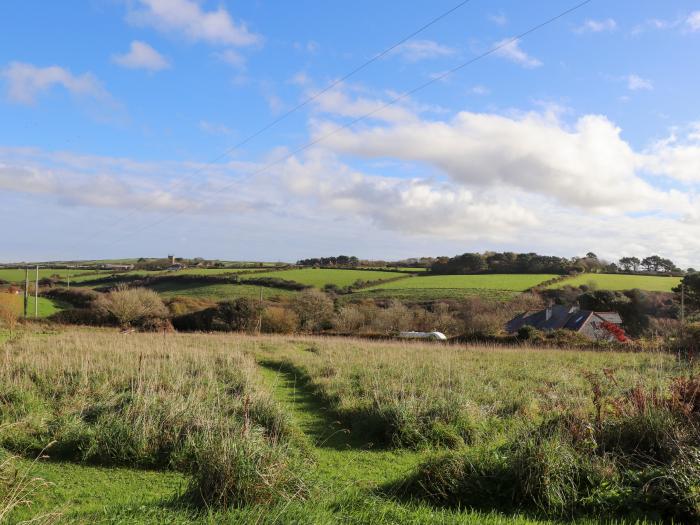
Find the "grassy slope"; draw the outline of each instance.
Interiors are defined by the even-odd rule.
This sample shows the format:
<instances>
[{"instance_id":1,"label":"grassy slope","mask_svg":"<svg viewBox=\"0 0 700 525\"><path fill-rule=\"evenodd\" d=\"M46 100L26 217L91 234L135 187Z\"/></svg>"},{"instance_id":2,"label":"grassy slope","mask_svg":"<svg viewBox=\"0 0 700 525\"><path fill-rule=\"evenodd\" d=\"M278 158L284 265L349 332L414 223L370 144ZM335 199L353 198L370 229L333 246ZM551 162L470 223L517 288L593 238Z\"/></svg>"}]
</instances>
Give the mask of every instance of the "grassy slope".
<instances>
[{"instance_id":1,"label":"grassy slope","mask_svg":"<svg viewBox=\"0 0 700 525\"><path fill-rule=\"evenodd\" d=\"M294 294L295 292L287 290L249 285L221 284L217 284L199 285L195 283L159 283L150 287L159 293L164 297L170 297L183 296L199 298L204 298L219 301L233 299L241 297L259 298L262 289L263 298L267 298L287 296Z\"/></svg>"},{"instance_id":2,"label":"grassy slope","mask_svg":"<svg viewBox=\"0 0 700 525\"><path fill-rule=\"evenodd\" d=\"M671 292L672 288L678 285L682 281L680 277L651 276L637 275L602 274L582 274L577 276L551 285L550 288L560 288L564 286L568 286L593 285L594 289L609 290L622 290L639 289L648 291Z\"/></svg>"},{"instance_id":3,"label":"grassy slope","mask_svg":"<svg viewBox=\"0 0 700 525\"><path fill-rule=\"evenodd\" d=\"M407 299L424 299L457 298L468 296L479 296L506 300L523 291L555 276L540 274L533 275L518 274L490 274L486 275L431 275L414 277L377 285L358 292L364 296L383 297L393 297Z\"/></svg>"},{"instance_id":4,"label":"grassy slope","mask_svg":"<svg viewBox=\"0 0 700 525\"><path fill-rule=\"evenodd\" d=\"M39 279L46 278L56 275L63 277L70 275L72 281L91 279L105 272L81 269L44 269L40 268L39 273ZM25 269L10 269L2 268L0 271L0 279L10 282L17 283L23 283L25 280ZM30 269L29 276L30 282L34 281L36 277L35 270ZM79 276L74 278L73 276Z\"/></svg>"},{"instance_id":5,"label":"grassy slope","mask_svg":"<svg viewBox=\"0 0 700 525\"><path fill-rule=\"evenodd\" d=\"M38 302L38 313L40 318L47 317L69 306L57 301L43 297L39 297ZM28 313L30 318L35 316L35 306L36 302L34 298L30 296L28 303Z\"/></svg>"},{"instance_id":6,"label":"grassy slope","mask_svg":"<svg viewBox=\"0 0 700 525\"><path fill-rule=\"evenodd\" d=\"M402 276L394 272L351 270L321 269L303 268L305 269L299 269L259 273L254 274L251 278L270 277L295 281L307 285L318 287L320 288L327 284L334 284L340 287L344 287L352 284L358 280L370 281L382 279L393 279ZM244 275L242 279L249 277Z\"/></svg>"}]
</instances>

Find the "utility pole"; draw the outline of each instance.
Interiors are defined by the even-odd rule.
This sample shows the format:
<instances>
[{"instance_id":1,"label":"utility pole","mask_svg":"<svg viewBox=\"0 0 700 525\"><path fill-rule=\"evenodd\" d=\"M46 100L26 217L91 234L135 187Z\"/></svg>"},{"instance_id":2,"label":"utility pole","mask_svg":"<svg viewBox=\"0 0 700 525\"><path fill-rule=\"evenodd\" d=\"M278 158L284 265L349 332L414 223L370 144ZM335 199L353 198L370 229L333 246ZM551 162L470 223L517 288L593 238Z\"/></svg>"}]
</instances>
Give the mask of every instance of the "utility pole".
<instances>
[{"instance_id":1,"label":"utility pole","mask_svg":"<svg viewBox=\"0 0 700 525\"><path fill-rule=\"evenodd\" d=\"M262 300L262 285L260 288L260 313L258 319L258 334L259 336L261 331L262 333L262 315L263 311Z\"/></svg>"},{"instance_id":2,"label":"utility pole","mask_svg":"<svg viewBox=\"0 0 700 525\"><path fill-rule=\"evenodd\" d=\"M36 272L35 291L35 318L38 318L38 302L39 280L39 267L37 264L36 268Z\"/></svg>"},{"instance_id":3,"label":"utility pole","mask_svg":"<svg viewBox=\"0 0 700 525\"><path fill-rule=\"evenodd\" d=\"M28 266L25 266L25 277L24 300L24 317L27 318L28 316L28 310L29 278L29 270Z\"/></svg>"},{"instance_id":4,"label":"utility pole","mask_svg":"<svg viewBox=\"0 0 700 525\"><path fill-rule=\"evenodd\" d=\"M681 285L681 333L684 334L685 320L685 286L682 282Z\"/></svg>"},{"instance_id":5,"label":"utility pole","mask_svg":"<svg viewBox=\"0 0 700 525\"><path fill-rule=\"evenodd\" d=\"M67 276L67 287L69 290L70 286L70 271L69 269Z\"/></svg>"}]
</instances>

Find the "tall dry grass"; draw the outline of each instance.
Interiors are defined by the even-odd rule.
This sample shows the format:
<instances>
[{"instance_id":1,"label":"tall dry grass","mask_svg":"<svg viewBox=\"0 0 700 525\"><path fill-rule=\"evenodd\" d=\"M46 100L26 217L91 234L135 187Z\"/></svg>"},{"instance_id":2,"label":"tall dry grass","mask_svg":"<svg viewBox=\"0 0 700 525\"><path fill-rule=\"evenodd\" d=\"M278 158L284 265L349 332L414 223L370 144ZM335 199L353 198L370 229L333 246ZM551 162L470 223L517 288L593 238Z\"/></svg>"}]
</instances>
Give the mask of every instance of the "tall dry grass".
<instances>
[{"instance_id":1,"label":"tall dry grass","mask_svg":"<svg viewBox=\"0 0 700 525\"><path fill-rule=\"evenodd\" d=\"M142 334L121 335L105 331L71 331L49 338L23 337L5 346L0 369L0 418L7 426L0 428L0 445L16 453L35 455L53 441L46 453L53 458L106 465L119 464L134 466L177 469L193 474L188 494L194 500L209 504L240 505L265 502L303 492L297 468L301 459L290 444L291 428L287 418L261 385L253 358L241 349L210 337Z\"/></svg>"},{"instance_id":2,"label":"tall dry grass","mask_svg":"<svg viewBox=\"0 0 700 525\"><path fill-rule=\"evenodd\" d=\"M503 431L514 431L525 423L540 421L553 411L565 409L583 413L591 410L589 374L603 374L603 370L614 371L618 382L610 388L620 395L640 382L650 387L666 385L683 368L668 354L571 351L522 347L508 348L484 345L471 347L402 342L372 342L356 339L315 338L278 345L267 357L299 371L345 423L361 432L371 434L377 443L413 447L437 444L455 446L485 440Z\"/></svg>"}]
</instances>

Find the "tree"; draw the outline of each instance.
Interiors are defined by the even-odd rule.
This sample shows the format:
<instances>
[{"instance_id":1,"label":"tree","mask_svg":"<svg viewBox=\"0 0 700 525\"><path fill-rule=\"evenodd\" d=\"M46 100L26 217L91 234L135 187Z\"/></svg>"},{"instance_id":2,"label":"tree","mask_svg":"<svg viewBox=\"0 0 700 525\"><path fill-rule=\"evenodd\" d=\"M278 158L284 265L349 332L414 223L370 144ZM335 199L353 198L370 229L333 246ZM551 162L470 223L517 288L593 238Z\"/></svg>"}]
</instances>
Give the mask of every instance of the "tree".
<instances>
[{"instance_id":1,"label":"tree","mask_svg":"<svg viewBox=\"0 0 700 525\"><path fill-rule=\"evenodd\" d=\"M683 290L684 295L685 305L692 311L700 311L700 273L694 273L684 276L679 285L672 290L677 294L679 298Z\"/></svg>"},{"instance_id":2,"label":"tree","mask_svg":"<svg viewBox=\"0 0 700 525\"><path fill-rule=\"evenodd\" d=\"M662 264L662 260L660 256L656 255L652 255L644 258L641 262L641 266L648 272L657 272Z\"/></svg>"},{"instance_id":3,"label":"tree","mask_svg":"<svg viewBox=\"0 0 700 525\"><path fill-rule=\"evenodd\" d=\"M623 257L619 260L619 264L622 269L627 272L632 271L638 271L641 261L636 257Z\"/></svg>"},{"instance_id":4,"label":"tree","mask_svg":"<svg viewBox=\"0 0 700 525\"><path fill-rule=\"evenodd\" d=\"M632 290L625 292L620 292L605 290L599 290L585 293L578 297L579 306L584 310L603 311L611 311L619 313L623 321L623 325L627 332L634 336L642 335L649 325L650 321L647 313L650 309L648 293L638 290Z\"/></svg>"},{"instance_id":5,"label":"tree","mask_svg":"<svg viewBox=\"0 0 700 525\"><path fill-rule=\"evenodd\" d=\"M588 252L585 257L589 259L598 259L597 255L593 252Z\"/></svg>"}]
</instances>

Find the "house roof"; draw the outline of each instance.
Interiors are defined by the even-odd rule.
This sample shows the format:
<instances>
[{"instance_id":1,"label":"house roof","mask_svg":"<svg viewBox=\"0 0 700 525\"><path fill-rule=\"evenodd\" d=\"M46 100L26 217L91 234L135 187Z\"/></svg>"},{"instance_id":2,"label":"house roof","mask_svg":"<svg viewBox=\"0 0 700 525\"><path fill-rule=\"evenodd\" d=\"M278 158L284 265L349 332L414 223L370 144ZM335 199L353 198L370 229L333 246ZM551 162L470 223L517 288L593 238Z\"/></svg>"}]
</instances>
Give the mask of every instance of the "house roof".
<instances>
[{"instance_id":1,"label":"house roof","mask_svg":"<svg viewBox=\"0 0 700 525\"><path fill-rule=\"evenodd\" d=\"M588 310L581 310L577 307L570 307L559 305L555 305L542 310L534 310L525 312L517 316L506 324L506 328L508 332L512 333L516 332L524 326L532 326L543 331L548 331L560 329L566 329L576 331L580 331L593 316L615 324L621 324L622 320L617 312L596 312Z\"/></svg>"}]
</instances>

